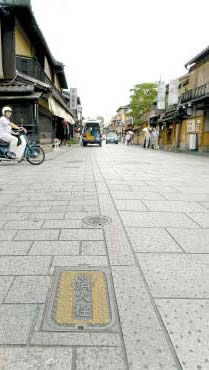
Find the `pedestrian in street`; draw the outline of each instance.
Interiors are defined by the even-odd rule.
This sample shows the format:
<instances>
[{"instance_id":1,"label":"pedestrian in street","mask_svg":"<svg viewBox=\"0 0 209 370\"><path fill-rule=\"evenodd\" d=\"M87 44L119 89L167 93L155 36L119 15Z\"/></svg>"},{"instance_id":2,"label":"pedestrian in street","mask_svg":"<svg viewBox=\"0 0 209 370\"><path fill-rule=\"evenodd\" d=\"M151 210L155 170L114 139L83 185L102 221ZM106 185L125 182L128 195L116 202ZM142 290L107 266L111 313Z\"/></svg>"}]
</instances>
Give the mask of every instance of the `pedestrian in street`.
<instances>
[{"instance_id":1,"label":"pedestrian in street","mask_svg":"<svg viewBox=\"0 0 209 370\"><path fill-rule=\"evenodd\" d=\"M159 135L159 131L154 127L151 134L152 142L152 148L155 150L159 149L159 143L158 145Z\"/></svg>"},{"instance_id":2,"label":"pedestrian in street","mask_svg":"<svg viewBox=\"0 0 209 370\"><path fill-rule=\"evenodd\" d=\"M126 145L129 146L131 140L131 136L129 132L126 134L126 138L125 136Z\"/></svg>"},{"instance_id":3,"label":"pedestrian in street","mask_svg":"<svg viewBox=\"0 0 209 370\"><path fill-rule=\"evenodd\" d=\"M63 126L63 129L64 133L63 131L64 136L63 140L63 144L66 145L69 139L69 132L70 134L69 126L67 121L63 120L62 122Z\"/></svg>"},{"instance_id":4,"label":"pedestrian in street","mask_svg":"<svg viewBox=\"0 0 209 370\"><path fill-rule=\"evenodd\" d=\"M147 150L150 146L150 141L151 137L149 128L147 128L147 130L145 132L145 139L144 146Z\"/></svg>"}]
</instances>

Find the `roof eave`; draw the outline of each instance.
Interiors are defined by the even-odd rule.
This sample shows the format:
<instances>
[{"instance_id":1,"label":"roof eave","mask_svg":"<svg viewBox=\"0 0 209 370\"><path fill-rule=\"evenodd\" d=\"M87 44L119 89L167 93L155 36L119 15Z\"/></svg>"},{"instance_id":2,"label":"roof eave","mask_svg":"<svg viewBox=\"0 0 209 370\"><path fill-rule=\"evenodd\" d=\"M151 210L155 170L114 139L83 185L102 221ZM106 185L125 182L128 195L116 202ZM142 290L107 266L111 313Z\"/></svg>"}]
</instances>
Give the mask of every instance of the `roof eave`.
<instances>
[{"instance_id":1,"label":"roof eave","mask_svg":"<svg viewBox=\"0 0 209 370\"><path fill-rule=\"evenodd\" d=\"M203 50L189 61L185 64L185 67L187 70L189 65L191 69L192 64L196 64L196 63L207 55L209 55L209 46Z\"/></svg>"},{"instance_id":2,"label":"roof eave","mask_svg":"<svg viewBox=\"0 0 209 370\"><path fill-rule=\"evenodd\" d=\"M46 54L53 66L55 71L58 75L60 80L61 86L61 88L66 89L68 88L68 86L64 70L64 64L56 60L53 56L46 41L45 37L44 37L32 11L31 0L4 0L4 4L0 4L0 9L8 8L11 9L15 9L15 15L21 19L21 16L24 20L27 20L27 27L34 37L34 34L36 37L42 45L44 50L45 50Z\"/></svg>"}]
</instances>

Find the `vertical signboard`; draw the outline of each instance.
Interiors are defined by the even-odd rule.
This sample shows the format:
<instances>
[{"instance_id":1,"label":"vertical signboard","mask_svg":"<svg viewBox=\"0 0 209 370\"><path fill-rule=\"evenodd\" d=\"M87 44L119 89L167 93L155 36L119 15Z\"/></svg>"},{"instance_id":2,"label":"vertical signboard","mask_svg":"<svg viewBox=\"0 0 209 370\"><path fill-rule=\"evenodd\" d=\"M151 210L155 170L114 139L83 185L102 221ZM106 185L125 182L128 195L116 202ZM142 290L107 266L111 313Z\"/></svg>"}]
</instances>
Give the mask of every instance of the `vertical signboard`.
<instances>
[{"instance_id":1,"label":"vertical signboard","mask_svg":"<svg viewBox=\"0 0 209 370\"><path fill-rule=\"evenodd\" d=\"M179 80L177 79L175 80L171 80L169 84L169 89L168 102L168 106L178 104L179 90L178 85L179 87Z\"/></svg>"},{"instance_id":2,"label":"vertical signboard","mask_svg":"<svg viewBox=\"0 0 209 370\"><path fill-rule=\"evenodd\" d=\"M70 109L75 110L77 109L77 89L75 88L71 88L70 91Z\"/></svg>"},{"instance_id":3,"label":"vertical signboard","mask_svg":"<svg viewBox=\"0 0 209 370\"><path fill-rule=\"evenodd\" d=\"M165 104L166 90L166 86L164 82L160 81L158 85L157 98L157 109L162 110L166 109L165 108Z\"/></svg>"}]
</instances>

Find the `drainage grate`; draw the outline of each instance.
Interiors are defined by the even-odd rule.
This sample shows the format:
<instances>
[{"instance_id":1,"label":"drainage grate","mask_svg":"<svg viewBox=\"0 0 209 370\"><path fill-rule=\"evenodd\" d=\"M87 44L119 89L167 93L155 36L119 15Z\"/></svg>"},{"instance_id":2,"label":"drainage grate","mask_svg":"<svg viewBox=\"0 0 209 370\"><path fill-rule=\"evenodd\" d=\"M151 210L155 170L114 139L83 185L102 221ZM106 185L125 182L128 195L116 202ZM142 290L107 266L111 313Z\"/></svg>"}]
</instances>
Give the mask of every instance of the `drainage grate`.
<instances>
[{"instance_id":1,"label":"drainage grate","mask_svg":"<svg viewBox=\"0 0 209 370\"><path fill-rule=\"evenodd\" d=\"M105 268L96 268L88 266L83 267L64 267L57 267L55 270L55 278L52 284L52 290L47 304L44 321L43 320L42 331L80 331L105 330L118 325L117 312L114 311L115 304L109 270Z\"/></svg>"},{"instance_id":2,"label":"drainage grate","mask_svg":"<svg viewBox=\"0 0 209 370\"><path fill-rule=\"evenodd\" d=\"M82 222L88 225L95 226L102 226L108 224L110 224L112 221L112 219L106 216L102 216L98 215L99 216L89 216L82 219Z\"/></svg>"}]
</instances>

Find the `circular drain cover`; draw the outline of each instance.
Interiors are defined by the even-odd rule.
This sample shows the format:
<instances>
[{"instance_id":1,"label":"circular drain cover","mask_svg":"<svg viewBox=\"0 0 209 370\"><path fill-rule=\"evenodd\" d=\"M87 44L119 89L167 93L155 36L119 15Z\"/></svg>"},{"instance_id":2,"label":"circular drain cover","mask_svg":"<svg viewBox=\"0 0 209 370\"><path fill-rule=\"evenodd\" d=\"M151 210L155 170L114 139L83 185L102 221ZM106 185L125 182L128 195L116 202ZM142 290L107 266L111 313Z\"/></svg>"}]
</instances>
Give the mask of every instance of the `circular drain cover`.
<instances>
[{"instance_id":1,"label":"circular drain cover","mask_svg":"<svg viewBox=\"0 0 209 370\"><path fill-rule=\"evenodd\" d=\"M104 216L103 216L97 215L99 216L90 216L83 218L82 222L88 225L97 226L104 226L102 225L108 224L112 222L112 219L108 217Z\"/></svg>"}]
</instances>

